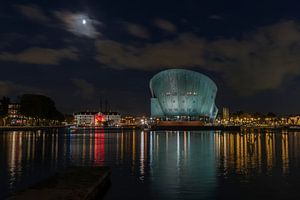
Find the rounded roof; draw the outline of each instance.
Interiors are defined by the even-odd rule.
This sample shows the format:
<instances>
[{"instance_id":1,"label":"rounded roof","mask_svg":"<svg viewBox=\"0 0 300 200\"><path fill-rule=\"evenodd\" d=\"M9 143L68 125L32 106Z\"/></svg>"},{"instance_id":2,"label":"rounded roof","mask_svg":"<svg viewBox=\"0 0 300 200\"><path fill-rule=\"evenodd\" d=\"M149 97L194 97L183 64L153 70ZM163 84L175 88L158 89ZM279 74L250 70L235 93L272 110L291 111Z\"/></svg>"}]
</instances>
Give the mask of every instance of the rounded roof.
<instances>
[{"instance_id":1,"label":"rounded roof","mask_svg":"<svg viewBox=\"0 0 300 200\"><path fill-rule=\"evenodd\" d=\"M152 93L153 93L152 83L157 79L163 76L167 76L173 73L178 74L183 74L181 75L187 74L191 76L192 76L196 77L200 79L204 79L209 82L210 86L211 84L217 91L217 87L215 83L212 79L205 75L196 71L194 71L186 69L166 69L168 70L164 70L156 74L150 79L149 86Z\"/></svg>"}]
</instances>

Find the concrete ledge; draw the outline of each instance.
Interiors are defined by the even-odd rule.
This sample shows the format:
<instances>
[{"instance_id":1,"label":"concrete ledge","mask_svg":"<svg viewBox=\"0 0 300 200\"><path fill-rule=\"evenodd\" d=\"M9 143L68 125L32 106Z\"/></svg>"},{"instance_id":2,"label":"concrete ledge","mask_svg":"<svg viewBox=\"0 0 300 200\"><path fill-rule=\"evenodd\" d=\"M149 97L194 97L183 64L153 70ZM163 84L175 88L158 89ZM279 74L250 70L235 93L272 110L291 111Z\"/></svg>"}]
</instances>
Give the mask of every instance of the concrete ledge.
<instances>
[{"instance_id":1,"label":"concrete ledge","mask_svg":"<svg viewBox=\"0 0 300 200\"><path fill-rule=\"evenodd\" d=\"M109 167L72 167L58 173L51 177L9 198L9 200L26 200L32 199L55 200L65 200L63 199L82 200L99 199L104 195L109 187L110 183L110 179L111 171Z\"/></svg>"},{"instance_id":2,"label":"concrete ledge","mask_svg":"<svg viewBox=\"0 0 300 200\"><path fill-rule=\"evenodd\" d=\"M45 130L61 128L65 128L65 126L0 126L0 131L28 131L41 130Z\"/></svg>"},{"instance_id":3,"label":"concrete ledge","mask_svg":"<svg viewBox=\"0 0 300 200\"><path fill-rule=\"evenodd\" d=\"M241 127L239 126L202 126L196 126L190 125L188 126L174 125L172 126L155 126L151 128L151 130L156 131L164 130L173 131L190 131L205 130L209 130L214 131L212 130L229 131L240 131L241 129Z\"/></svg>"}]
</instances>

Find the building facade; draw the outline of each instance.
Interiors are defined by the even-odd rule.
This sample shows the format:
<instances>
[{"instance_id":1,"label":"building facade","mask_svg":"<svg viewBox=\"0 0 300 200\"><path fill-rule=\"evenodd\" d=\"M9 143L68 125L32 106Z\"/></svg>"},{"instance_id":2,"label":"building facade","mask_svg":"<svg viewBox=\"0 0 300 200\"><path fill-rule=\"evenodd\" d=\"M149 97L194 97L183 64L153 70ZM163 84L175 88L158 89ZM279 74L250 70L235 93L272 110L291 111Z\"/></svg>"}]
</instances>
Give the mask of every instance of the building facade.
<instances>
[{"instance_id":1,"label":"building facade","mask_svg":"<svg viewBox=\"0 0 300 200\"><path fill-rule=\"evenodd\" d=\"M105 123L106 121L107 125L112 126L116 126L120 125L121 121L121 115L117 112L103 112L103 114L105 117Z\"/></svg>"},{"instance_id":2,"label":"building facade","mask_svg":"<svg viewBox=\"0 0 300 200\"><path fill-rule=\"evenodd\" d=\"M120 124L121 120L121 115L115 112L79 112L74 114L74 119L77 126L116 126Z\"/></svg>"},{"instance_id":3,"label":"building facade","mask_svg":"<svg viewBox=\"0 0 300 200\"><path fill-rule=\"evenodd\" d=\"M228 121L230 117L229 110L229 108L225 107L222 109L222 118L223 120L227 120Z\"/></svg>"},{"instance_id":4,"label":"building facade","mask_svg":"<svg viewBox=\"0 0 300 200\"><path fill-rule=\"evenodd\" d=\"M96 116L97 112L79 112L74 114L74 118L77 126L95 126L96 124Z\"/></svg>"},{"instance_id":5,"label":"building facade","mask_svg":"<svg viewBox=\"0 0 300 200\"><path fill-rule=\"evenodd\" d=\"M151 102L151 117L162 118L169 120L198 120L202 118L211 119L215 119L218 110L215 104L215 99L217 91L217 85L208 77L200 73L194 71L182 69L170 69L157 73L150 81L150 90L152 95Z\"/></svg>"},{"instance_id":6,"label":"building facade","mask_svg":"<svg viewBox=\"0 0 300 200\"><path fill-rule=\"evenodd\" d=\"M8 114L7 112L10 121L10 125L25 125L26 123L26 117L22 116L20 111L21 109L21 105L18 103L9 103L8 106Z\"/></svg>"},{"instance_id":7,"label":"building facade","mask_svg":"<svg viewBox=\"0 0 300 200\"><path fill-rule=\"evenodd\" d=\"M12 118L16 118L21 116L20 111L21 105L18 103L11 103L9 104L8 105L8 117Z\"/></svg>"}]
</instances>

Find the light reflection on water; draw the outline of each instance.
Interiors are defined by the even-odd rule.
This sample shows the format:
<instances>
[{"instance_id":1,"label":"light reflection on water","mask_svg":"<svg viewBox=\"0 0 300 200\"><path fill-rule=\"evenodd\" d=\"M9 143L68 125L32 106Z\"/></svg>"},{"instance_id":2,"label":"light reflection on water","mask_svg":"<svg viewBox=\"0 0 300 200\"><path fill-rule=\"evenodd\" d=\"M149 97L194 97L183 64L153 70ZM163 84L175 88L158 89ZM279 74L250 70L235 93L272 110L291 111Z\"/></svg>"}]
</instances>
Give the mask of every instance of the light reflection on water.
<instances>
[{"instance_id":1,"label":"light reflection on water","mask_svg":"<svg viewBox=\"0 0 300 200\"><path fill-rule=\"evenodd\" d=\"M111 166L113 170L112 179L112 185L105 199L118 199L122 198L135 199L221 199L227 198L244 199L258 198L287 199L300 198L300 191L296 188L300 183L300 133L292 132L262 132L239 133L212 131L175 131L145 132L136 131L106 132L102 130L91 131L85 130L74 133L69 133L64 130L53 130L49 131L30 131L6 132L0 133L0 162L1 166L0 197L2 198L12 191L19 190L28 186L64 167L71 165L90 166Z\"/></svg>"}]
</instances>

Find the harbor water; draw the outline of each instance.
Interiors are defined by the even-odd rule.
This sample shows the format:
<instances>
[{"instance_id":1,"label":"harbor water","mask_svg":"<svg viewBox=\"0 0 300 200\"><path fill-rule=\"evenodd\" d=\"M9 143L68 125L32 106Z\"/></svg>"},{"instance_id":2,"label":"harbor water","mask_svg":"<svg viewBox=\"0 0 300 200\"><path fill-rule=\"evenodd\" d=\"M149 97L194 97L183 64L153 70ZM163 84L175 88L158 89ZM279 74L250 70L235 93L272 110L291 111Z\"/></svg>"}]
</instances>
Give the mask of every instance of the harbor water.
<instances>
[{"instance_id":1,"label":"harbor water","mask_svg":"<svg viewBox=\"0 0 300 200\"><path fill-rule=\"evenodd\" d=\"M65 129L52 129L43 131L0 131L0 199L4 199L13 193L24 189L68 166L110 166L112 170L111 185L105 199L202 199L300 199L300 132L275 131L263 132L187 131L151 131L129 130L124 131L86 130L82 129L75 132Z\"/></svg>"}]
</instances>

